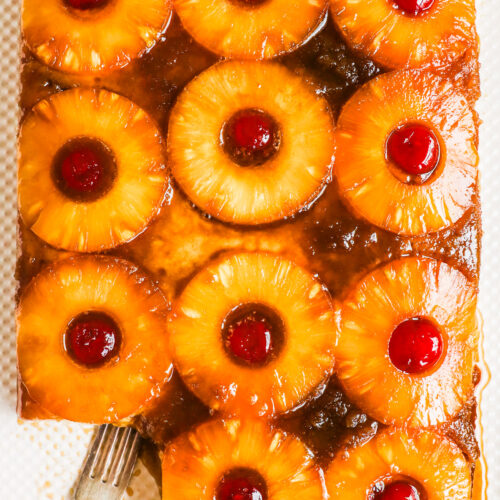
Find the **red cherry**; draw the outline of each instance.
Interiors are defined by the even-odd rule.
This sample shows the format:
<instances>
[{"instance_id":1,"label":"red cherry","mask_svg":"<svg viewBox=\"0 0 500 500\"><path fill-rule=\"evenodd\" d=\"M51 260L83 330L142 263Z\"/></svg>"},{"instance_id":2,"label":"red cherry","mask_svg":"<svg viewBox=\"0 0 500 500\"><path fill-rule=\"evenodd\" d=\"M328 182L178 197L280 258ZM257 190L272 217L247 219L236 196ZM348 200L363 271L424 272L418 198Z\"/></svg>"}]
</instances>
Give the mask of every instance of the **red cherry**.
<instances>
[{"instance_id":1,"label":"red cherry","mask_svg":"<svg viewBox=\"0 0 500 500\"><path fill-rule=\"evenodd\" d=\"M266 496L259 488L258 485L254 484L250 479L243 477L238 477L234 478L225 478L220 482L216 496L217 500L265 500Z\"/></svg>"},{"instance_id":2,"label":"red cherry","mask_svg":"<svg viewBox=\"0 0 500 500\"><path fill-rule=\"evenodd\" d=\"M228 339L230 352L236 357L251 364L257 364L265 362L272 350L273 346L271 328L265 319L256 317L252 315L238 322L234 325L229 326L229 334Z\"/></svg>"},{"instance_id":3,"label":"red cherry","mask_svg":"<svg viewBox=\"0 0 500 500\"><path fill-rule=\"evenodd\" d=\"M397 8L403 11L407 14L416 16L423 13L431 8L436 0L394 0L394 3Z\"/></svg>"},{"instance_id":4,"label":"red cherry","mask_svg":"<svg viewBox=\"0 0 500 500\"><path fill-rule=\"evenodd\" d=\"M66 0L69 6L75 9L82 10L88 10L101 7L109 0Z\"/></svg>"},{"instance_id":5,"label":"red cherry","mask_svg":"<svg viewBox=\"0 0 500 500\"><path fill-rule=\"evenodd\" d=\"M432 130L423 125L417 124L408 124L393 131L389 137L387 143L387 152L389 160L396 164L401 170L410 175L423 175L431 173L438 165L440 154L440 149L439 142Z\"/></svg>"},{"instance_id":6,"label":"red cherry","mask_svg":"<svg viewBox=\"0 0 500 500\"><path fill-rule=\"evenodd\" d=\"M87 148L83 148L71 152L63 159L60 172L61 176L66 188L74 192L89 193L98 190L101 186L101 182L104 172L104 167L98 154L92 150Z\"/></svg>"},{"instance_id":7,"label":"red cherry","mask_svg":"<svg viewBox=\"0 0 500 500\"><path fill-rule=\"evenodd\" d=\"M378 493L375 497L376 500L420 500L420 495L416 487L406 482L402 481L398 481L390 484L386 486L382 492Z\"/></svg>"},{"instance_id":8,"label":"red cherry","mask_svg":"<svg viewBox=\"0 0 500 500\"><path fill-rule=\"evenodd\" d=\"M101 198L112 186L117 174L117 166L113 152L100 140L89 137L76 137L65 143L57 152L54 157L52 167L52 177L55 184L66 197L79 202L90 202Z\"/></svg>"},{"instance_id":9,"label":"red cherry","mask_svg":"<svg viewBox=\"0 0 500 500\"><path fill-rule=\"evenodd\" d=\"M84 313L72 321L68 327L65 338L65 342L66 348L71 356L78 362L89 367L100 365L115 356L119 348L121 338L119 330L116 324L111 318L104 314L100 313Z\"/></svg>"},{"instance_id":10,"label":"red cherry","mask_svg":"<svg viewBox=\"0 0 500 500\"><path fill-rule=\"evenodd\" d=\"M244 6L251 7L256 7L266 2L268 0L238 0L240 4L243 4Z\"/></svg>"},{"instance_id":11,"label":"red cherry","mask_svg":"<svg viewBox=\"0 0 500 500\"><path fill-rule=\"evenodd\" d=\"M234 114L228 122L224 125L222 132L222 142L225 149L235 162L242 166L252 166L262 164L275 154L279 147L280 135L278 125L270 115L258 109L245 109Z\"/></svg>"},{"instance_id":12,"label":"red cherry","mask_svg":"<svg viewBox=\"0 0 500 500\"><path fill-rule=\"evenodd\" d=\"M426 371L430 369L437 363L441 356L443 351L443 338L436 326L430 321L424 318L413 318L400 323L393 332L389 344L389 356L392 363L400 370L410 374L418 374Z\"/></svg>"},{"instance_id":13,"label":"red cherry","mask_svg":"<svg viewBox=\"0 0 500 500\"><path fill-rule=\"evenodd\" d=\"M265 149L272 141L274 130L274 125L272 119L266 115L255 111L250 110L241 114L233 121L231 133L237 146L245 150L249 153Z\"/></svg>"}]
</instances>

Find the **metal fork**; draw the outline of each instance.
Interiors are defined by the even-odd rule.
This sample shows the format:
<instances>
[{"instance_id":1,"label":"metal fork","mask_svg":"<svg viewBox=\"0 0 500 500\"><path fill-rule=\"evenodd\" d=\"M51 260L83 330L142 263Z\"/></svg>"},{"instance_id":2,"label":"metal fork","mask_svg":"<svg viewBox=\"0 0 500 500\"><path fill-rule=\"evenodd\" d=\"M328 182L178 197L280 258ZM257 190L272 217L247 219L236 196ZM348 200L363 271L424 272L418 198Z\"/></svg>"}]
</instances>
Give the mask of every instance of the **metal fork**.
<instances>
[{"instance_id":1,"label":"metal fork","mask_svg":"<svg viewBox=\"0 0 500 500\"><path fill-rule=\"evenodd\" d=\"M107 424L99 427L95 435L76 485L74 500L120 500L130 480L137 458L141 442L139 434L133 429L129 427L118 427Z\"/></svg>"}]
</instances>

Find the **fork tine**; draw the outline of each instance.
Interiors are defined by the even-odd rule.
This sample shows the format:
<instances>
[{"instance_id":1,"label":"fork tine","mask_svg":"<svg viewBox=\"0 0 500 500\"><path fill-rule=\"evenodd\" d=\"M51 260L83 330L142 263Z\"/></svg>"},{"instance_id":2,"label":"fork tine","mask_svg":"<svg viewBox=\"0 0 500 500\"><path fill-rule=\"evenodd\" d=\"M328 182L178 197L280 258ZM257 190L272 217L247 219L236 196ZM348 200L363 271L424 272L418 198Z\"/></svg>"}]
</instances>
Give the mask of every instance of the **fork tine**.
<instances>
[{"instance_id":1,"label":"fork tine","mask_svg":"<svg viewBox=\"0 0 500 500\"><path fill-rule=\"evenodd\" d=\"M125 457L124 458L125 453L124 453L127 442L127 437L130 429L126 428L122 428L117 445L115 456L115 458L109 470L107 481L111 480L114 485L116 481L116 476L123 466L123 464Z\"/></svg>"},{"instance_id":2,"label":"fork tine","mask_svg":"<svg viewBox=\"0 0 500 500\"><path fill-rule=\"evenodd\" d=\"M98 477L100 476L101 481L105 483L108 481L110 471L116 458L116 454L118 446L119 437L123 429L115 427L111 430L111 435L109 440L110 444L106 454L105 460L103 462L103 466L98 472Z\"/></svg>"},{"instance_id":3,"label":"fork tine","mask_svg":"<svg viewBox=\"0 0 500 500\"><path fill-rule=\"evenodd\" d=\"M89 475L93 478L97 476L102 466L102 461L106 458L109 445L109 436L113 429L111 425L106 424L99 427L96 437L92 445L91 453L95 447L94 454L90 469Z\"/></svg>"},{"instance_id":4,"label":"fork tine","mask_svg":"<svg viewBox=\"0 0 500 500\"><path fill-rule=\"evenodd\" d=\"M96 433L77 482L74 500L119 500L127 486L133 471L138 454L141 440L140 435L132 428L117 427L107 424L99 427Z\"/></svg>"},{"instance_id":5,"label":"fork tine","mask_svg":"<svg viewBox=\"0 0 500 500\"><path fill-rule=\"evenodd\" d=\"M130 429L127 435L128 453L125 453L122 455L123 459L123 466L117 472L114 480L114 484L118 485L128 481L134 469L138 454L140 446L141 440L140 436L137 432Z\"/></svg>"}]
</instances>

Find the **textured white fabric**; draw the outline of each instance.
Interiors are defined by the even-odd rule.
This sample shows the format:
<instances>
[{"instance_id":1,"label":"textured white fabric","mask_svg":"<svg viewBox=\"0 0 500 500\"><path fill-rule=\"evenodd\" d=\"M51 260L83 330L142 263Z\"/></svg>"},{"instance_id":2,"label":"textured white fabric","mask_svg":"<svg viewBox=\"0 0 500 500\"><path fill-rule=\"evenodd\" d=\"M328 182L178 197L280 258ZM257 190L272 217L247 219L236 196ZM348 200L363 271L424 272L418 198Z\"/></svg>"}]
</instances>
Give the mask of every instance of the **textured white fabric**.
<instances>
[{"instance_id":1,"label":"textured white fabric","mask_svg":"<svg viewBox=\"0 0 500 500\"><path fill-rule=\"evenodd\" d=\"M480 130L481 180L481 191L483 214L483 242L479 308L484 319L484 349L487 363L491 371L492 379L483 394L481 407L482 413L483 436L489 483L488 496L491 500L500 499L500 331L497 327L500 323L500 65L500 8L497 0L478 0L478 26L481 39L481 60L482 96L477 108L483 123Z\"/></svg>"},{"instance_id":2,"label":"textured white fabric","mask_svg":"<svg viewBox=\"0 0 500 500\"><path fill-rule=\"evenodd\" d=\"M0 168L0 494L2 500L42 500L70 498L71 487L84 456L92 431L90 426L54 422L18 423L15 413L16 385L15 330L13 310L15 286L13 275L16 256L16 200L15 195L18 70L19 0L0 0L0 157L2 162ZM484 229L480 306L484 319L485 347L486 357L494 378L485 392L482 404L485 449L489 472L489 499L500 498L500 243L500 56L500 11L497 0L478 0L478 24L481 37L482 83L483 96L478 107L482 119L481 142L482 198L484 215ZM145 469L139 468L125 497L146 500L159 499L158 491Z\"/></svg>"}]
</instances>

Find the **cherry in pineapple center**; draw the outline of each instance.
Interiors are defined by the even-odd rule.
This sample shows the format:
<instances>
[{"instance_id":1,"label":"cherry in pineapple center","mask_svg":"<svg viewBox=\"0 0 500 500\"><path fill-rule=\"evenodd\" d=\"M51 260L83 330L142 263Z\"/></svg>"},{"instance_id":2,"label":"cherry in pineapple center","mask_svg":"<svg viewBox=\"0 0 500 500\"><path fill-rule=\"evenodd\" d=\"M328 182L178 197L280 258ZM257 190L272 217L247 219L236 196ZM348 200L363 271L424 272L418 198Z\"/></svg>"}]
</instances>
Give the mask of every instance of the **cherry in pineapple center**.
<instances>
[{"instance_id":1,"label":"cherry in pineapple center","mask_svg":"<svg viewBox=\"0 0 500 500\"><path fill-rule=\"evenodd\" d=\"M218 485L217 489L216 500L267 500L268 498L266 482L258 472L251 469L242 468L231 471L223 476Z\"/></svg>"},{"instance_id":2,"label":"cherry in pineapple center","mask_svg":"<svg viewBox=\"0 0 500 500\"><path fill-rule=\"evenodd\" d=\"M100 198L109 191L113 184L117 169L113 153L106 145L99 140L86 137L79 137L70 140L59 149L54 158L52 168L52 177L55 184L62 193L71 200L82 202L91 202Z\"/></svg>"},{"instance_id":3,"label":"cherry in pineapple center","mask_svg":"<svg viewBox=\"0 0 500 500\"><path fill-rule=\"evenodd\" d=\"M242 166L257 166L263 164L274 156L279 149L281 138L281 132L278 124L270 114L258 109L244 109L234 114L223 127L221 133L221 141L224 149L234 162Z\"/></svg>"},{"instance_id":4,"label":"cherry in pineapple center","mask_svg":"<svg viewBox=\"0 0 500 500\"><path fill-rule=\"evenodd\" d=\"M421 176L426 180L435 170L439 163L440 157L440 147L439 142L434 132L427 126L420 124L407 124L394 130L390 135L387 141L386 148L388 160L392 162L400 171L406 175L414 177Z\"/></svg>"},{"instance_id":5,"label":"cherry in pineapple center","mask_svg":"<svg viewBox=\"0 0 500 500\"><path fill-rule=\"evenodd\" d=\"M100 366L104 364L118 354L121 342L121 335L120 330L115 321L107 314L100 312L89 311L81 314L74 318L69 324L64 336L64 342L66 350L73 360L82 365L88 368Z\"/></svg>"},{"instance_id":6,"label":"cherry in pineapple center","mask_svg":"<svg viewBox=\"0 0 500 500\"><path fill-rule=\"evenodd\" d=\"M385 486L383 490L379 492L372 496L373 500L423 500L418 488L409 482L403 481L396 481Z\"/></svg>"},{"instance_id":7,"label":"cherry in pineapple center","mask_svg":"<svg viewBox=\"0 0 500 500\"><path fill-rule=\"evenodd\" d=\"M394 6L405 14L411 16L421 16L432 8L436 1L437 0L392 0Z\"/></svg>"},{"instance_id":8,"label":"cherry in pineapple center","mask_svg":"<svg viewBox=\"0 0 500 500\"><path fill-rule=\"evenodd\" d=\"M400 370L409 374L421 374L433 369L441 358L443 351L443 338L439 330L429 319L416 317L402 322L396 327L391 336L389 344L389 356L394 366Z\"/></svg>"},{"instance_id":9,"label":"cherry in pineapple center","mask_svg":"<svg viewBox=\"0 0 500 500\"><path fill-rule=\"evenodd\" d=\"M230 0L236 5L237 5L251 9L257 8L269 1L267 0Z\"/></svg>"},{"instance_id":10,"label":"cherry in pineapple center","mask_svg":"<svg viewBox=\"0 0 500 500\"><path fill-rule=\"evenodd\" d=\"M65 0L67 5L72 8L76 10L92 10L100 8L104 6L109 3L109 0Z\"/></svg>"},{"instance_id":11,"label":"cherry in pineapple center","mask_svg":"<svg viewBox=\"0 0 500 500\"><path fill-rule=\"evenodd\" d=\"M225 320L222 329L222 335L225 349L232 360L239 364L250 366L262 366L267 364L278 355L284 340L284 329L283 322L273 310L263 304L245 304L232 311Z\"/></svg>"}]
</instances>

